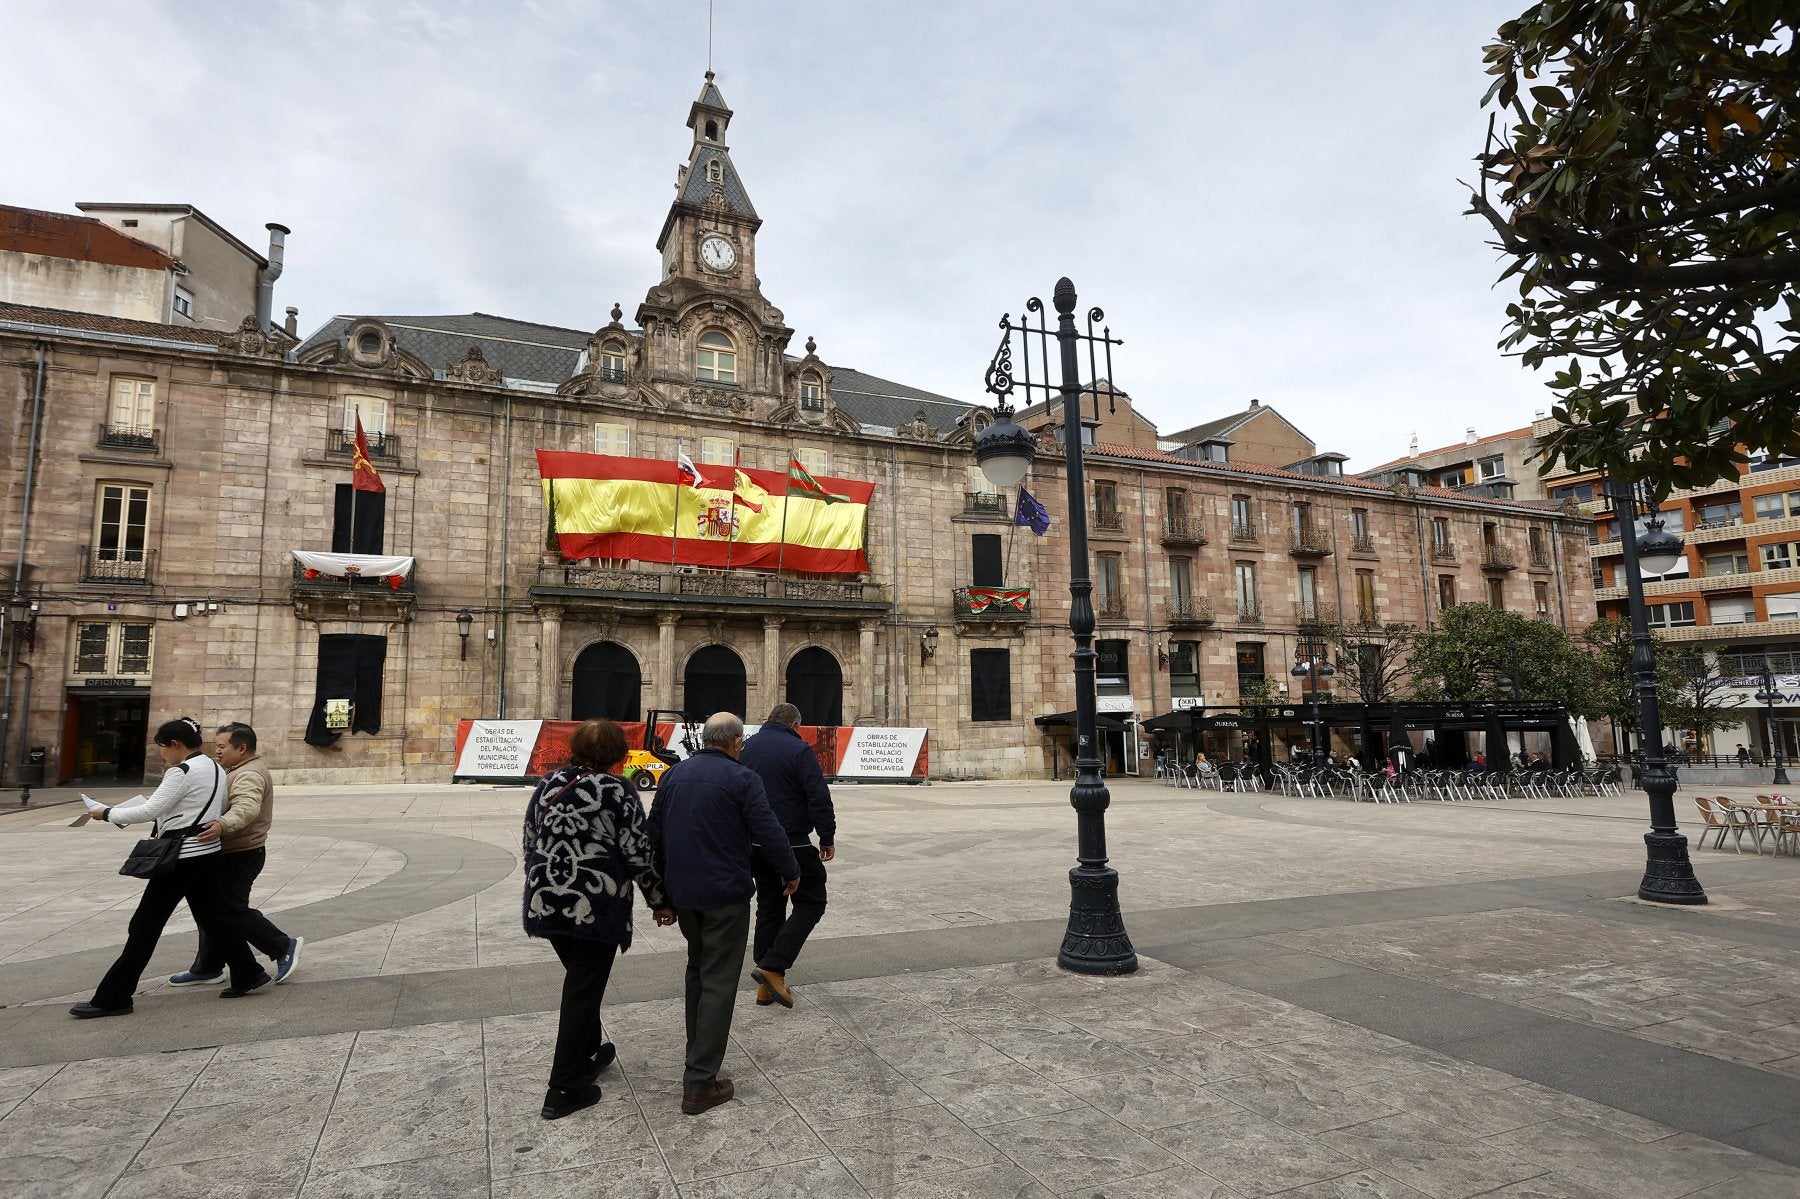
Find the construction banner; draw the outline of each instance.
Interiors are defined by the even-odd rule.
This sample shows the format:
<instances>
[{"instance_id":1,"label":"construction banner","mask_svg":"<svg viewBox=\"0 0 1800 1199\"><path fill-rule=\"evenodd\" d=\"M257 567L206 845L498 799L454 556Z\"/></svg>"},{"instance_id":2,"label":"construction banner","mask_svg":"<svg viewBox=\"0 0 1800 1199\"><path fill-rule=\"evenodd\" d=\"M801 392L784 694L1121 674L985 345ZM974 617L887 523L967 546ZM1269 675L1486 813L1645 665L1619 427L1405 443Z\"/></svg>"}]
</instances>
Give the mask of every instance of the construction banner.
<instances>
[{"instance_id":1,"label":"construction banner","mask_svg":"<svg viewBox=\"0 0 1800 1199\"><path fill-rule=\"evenodd\" d=\"M874 484L838 479L818 479L829 498L789 491L785 472L701 464L690 477L676 461L541 450L537 453L554 542L565 559L607 558L713 567L780 568L819 574L866 573L865 524Z\"/></svg>"},{"instance_id":2,"label":"construction banner","mask_svg":"<svg viewBox=\"0 0 1800 1199\"><path fill-rule=\"evenodd\" d=\"M491 781L524 781L542 777L568 763L570 735L584 722L555 720L459 720L456 738L457 761L452 778ZM927 729L860 726L801 726L797 731L814 752L825 775L832 779L923 783L929 776L929 741ZM699 725L680 728L672 722L657 723L657 739L678 757L685 757L698 742ZM618 722L629 745L643 745L643 722ZM746 726L746 735L754 735L757 726Z\"/></svg>"}]
</instances>

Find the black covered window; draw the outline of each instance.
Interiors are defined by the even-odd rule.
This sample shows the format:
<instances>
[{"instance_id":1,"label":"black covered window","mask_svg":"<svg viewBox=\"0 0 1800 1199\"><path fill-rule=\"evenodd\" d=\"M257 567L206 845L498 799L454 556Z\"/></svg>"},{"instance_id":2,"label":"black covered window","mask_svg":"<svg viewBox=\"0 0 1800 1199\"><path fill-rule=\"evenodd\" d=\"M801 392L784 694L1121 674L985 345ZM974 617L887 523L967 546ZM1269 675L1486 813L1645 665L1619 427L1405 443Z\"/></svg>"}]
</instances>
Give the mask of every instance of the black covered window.
<instances>
[{"instance_id":1,"label":"black covered window","mask_svg":"<svg viewBox=\"0 0 1800 1199\"><path fill-rule=\"evenodd\" d=\"M977 534L972 536L972 566L971 585L981 587L995 587L1004 586L1002 551L1002 537L997 534Z\"/></svg>"},{"instance_id":2,"label":"black covered window","mask_svg":"<svg viewBox=\"0 0 1800 1199\"><path fill-rule=\"evenodd\" d=\"M971 680L971 720L976 721L1008 721L1012 719L1010 689L1010 649L973 649L970 654Z\"/></svg>"},{"instance_id":3,"label":"black covered window","mask_svg":"<svg viewBox=\"0 0 1800 1199\"><path fill-rule=\"evenodd\" d=\"M304 739L308 744L324 748L333 744L345 732L379 733L381 721L382 672L385 659L386 637L361 634L321 634L319 638L317 684L314 704ZM347 724L340 724L341 714L347 714Z\"/></svg>"},{"instance_id":4,"label":"black covered window","mask_svg":"<svg viewBox=\"0 0 1800 1199\"><path fill-rule=\"evenodd\" d=\"M357 491L348 483L336 484L334 519L331 548L333 553L383 554L386 493L382 492Z\"/></svg>"}]
</instances>

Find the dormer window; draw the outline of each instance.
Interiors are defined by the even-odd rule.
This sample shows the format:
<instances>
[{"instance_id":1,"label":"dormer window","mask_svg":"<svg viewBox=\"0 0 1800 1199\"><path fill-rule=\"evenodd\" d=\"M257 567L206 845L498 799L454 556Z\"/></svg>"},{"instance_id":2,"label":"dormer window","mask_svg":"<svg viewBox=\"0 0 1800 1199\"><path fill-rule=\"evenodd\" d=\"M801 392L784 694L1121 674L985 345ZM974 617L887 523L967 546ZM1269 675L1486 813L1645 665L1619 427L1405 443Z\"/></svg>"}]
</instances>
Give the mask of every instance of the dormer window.
<instances>
[{"instance_id":1,"label":"dormer window","mask_svg":"<svg viewBox=\"0 0 1800 1199\"><path fill-rule=\"evenodd\" d=\"M624 382L626 378L626 348L620 343L610 341L602 344L600 370L602 380L606 382Z\"/></svg>"},{"instance_id":2,"label":"dormer window","mask_svg":"<svg viewBox=\"0 0 1800 1199\"><path fill-rule=\"evenodd\" d=\"M710 330L700 336L697 344L696 359L696 379L700 381L733 384L737 382L737 357L734 344L726 334L717 330Z\"/></svg>"},{"instance_id":3,"label":"dormer window","mask_svg":"<svg viewBox=\"0 0 1800 1199\"><path fill-rule=\"evenodd\" d=\"M823 382L819 375L811 371L801 376L799 389L801 411L822 412L825 406Z\"/></svg>"},{"instance_id":4,"label":"dormer window","mask_svg":"<svg viewBox=\"0 0 1800 1199\"><path fill-rule=\"evenodd\" d=\"M706 170L708 182L715 183L723 182L723 166L721 161L715 158L708 162Z\"/></svg>"},{"instance_id":5,"label":"dormer window","mask_svg":"<svg viewBox=\"0 0 1800 1199\"><path fill-rule=\"evenodd\" d=\"M370 356L378 356L382 350L381 336L373 330L366 330L358 337L358 349L360 353Z\"/></svg>"}]
</instances>

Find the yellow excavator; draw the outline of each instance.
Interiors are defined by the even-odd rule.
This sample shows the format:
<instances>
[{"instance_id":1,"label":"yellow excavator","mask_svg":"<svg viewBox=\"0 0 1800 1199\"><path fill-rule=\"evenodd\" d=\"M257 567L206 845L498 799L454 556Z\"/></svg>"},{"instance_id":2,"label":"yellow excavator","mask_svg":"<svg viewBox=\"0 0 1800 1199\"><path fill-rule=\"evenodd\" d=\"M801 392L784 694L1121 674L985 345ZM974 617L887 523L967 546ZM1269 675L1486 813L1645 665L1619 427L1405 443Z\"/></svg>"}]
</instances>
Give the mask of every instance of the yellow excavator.
<instances>
[{"instance_id":1,"label":"yellow excavator","mask_svg":"<svg viewBox=\"0 0 1800 1199\"><path fill-rule=\"evenodd\" d=\"M654 790L664 773L682 759L663 742L658 730L660 723L671 723L674 727L674 736L681 739L681 744L689 755L698 750L692 739L690 722L685 713L674 710L651 710L644 721L641 746L628 750L624 772L625 777L641 790Z\"/></svg>"}]
</instances>

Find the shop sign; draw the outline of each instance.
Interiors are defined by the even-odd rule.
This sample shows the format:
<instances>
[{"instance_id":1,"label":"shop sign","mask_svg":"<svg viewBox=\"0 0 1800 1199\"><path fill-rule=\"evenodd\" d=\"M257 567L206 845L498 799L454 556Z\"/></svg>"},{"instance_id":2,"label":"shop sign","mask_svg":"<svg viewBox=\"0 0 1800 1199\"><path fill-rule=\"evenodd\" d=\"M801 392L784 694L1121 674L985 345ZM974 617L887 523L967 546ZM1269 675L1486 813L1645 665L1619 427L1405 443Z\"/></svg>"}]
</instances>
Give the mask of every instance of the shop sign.
<instances>
[{"instance_id":1,"label":"shop sign","mask_svg":"<svg viewBox=\"0 0 1800 1199\"><path fill-rule=\"evenodd\" d=\"M140 686L140 680L133 678L89 678L82 680L84 688L107 689L125 689L134 688Z\"/></svg>"}]
</instances>

